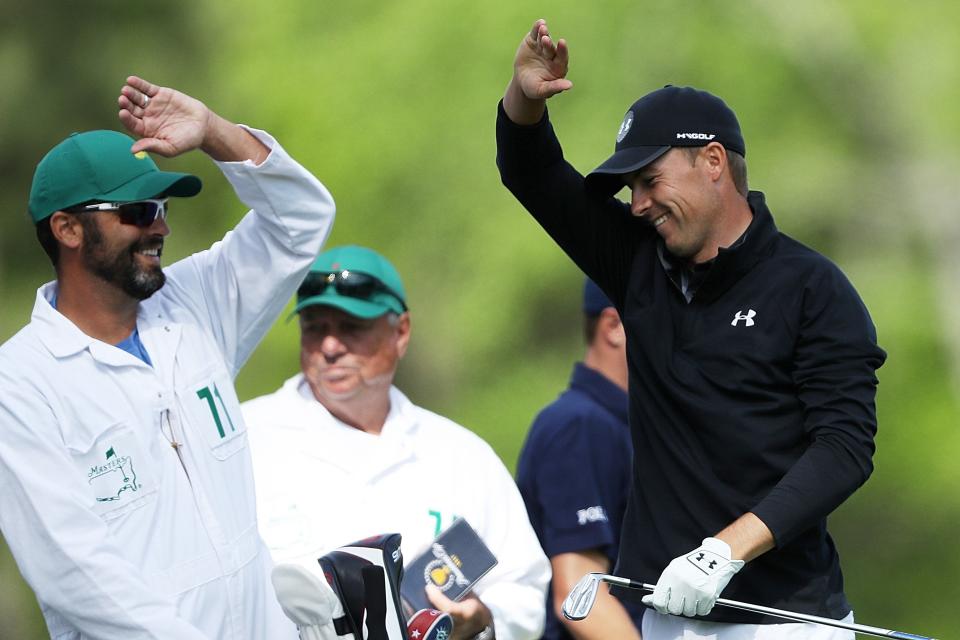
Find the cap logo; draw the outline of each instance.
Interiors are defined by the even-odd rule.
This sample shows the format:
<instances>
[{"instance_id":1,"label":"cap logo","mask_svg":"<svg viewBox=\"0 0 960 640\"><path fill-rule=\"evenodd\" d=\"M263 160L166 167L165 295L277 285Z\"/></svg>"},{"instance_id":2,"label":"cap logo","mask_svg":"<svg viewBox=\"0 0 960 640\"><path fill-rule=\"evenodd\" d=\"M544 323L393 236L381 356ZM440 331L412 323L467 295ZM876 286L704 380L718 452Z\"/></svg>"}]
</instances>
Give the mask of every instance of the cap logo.
<instances>
[{"instance_id":1,"label":"cap logo","mask_svg":"<svg viewBox=\"0 0 960 640\"><path fill-rule=\"evenodd\" d=\"M616 139L617 143L620 143L626 136L630 130L634 120L634 115L632 111L628 111L625 115L618 132Z\"/></svg>"},{"instance_id":2,"label":"cap logo","mask_svg":"<svg viewBox=\"0 0 960 640\"><path fill-rule=\"evenodd\" d=\"M140 160L142 160L148 157L148 155L146 151L139 151L134 154L134 157Z\"/></svg>"},{"instance_id":3,"label":"cap logo","mask_svg":"<svg viewBox=\"0 0 960 640\"><path fill-rule=\"evenodd\" d=\"M715 138L715 134L695 133L677 133L676 136L677 139L688 139L707 140L711 140Z\"/></svg>"}]
</instances>

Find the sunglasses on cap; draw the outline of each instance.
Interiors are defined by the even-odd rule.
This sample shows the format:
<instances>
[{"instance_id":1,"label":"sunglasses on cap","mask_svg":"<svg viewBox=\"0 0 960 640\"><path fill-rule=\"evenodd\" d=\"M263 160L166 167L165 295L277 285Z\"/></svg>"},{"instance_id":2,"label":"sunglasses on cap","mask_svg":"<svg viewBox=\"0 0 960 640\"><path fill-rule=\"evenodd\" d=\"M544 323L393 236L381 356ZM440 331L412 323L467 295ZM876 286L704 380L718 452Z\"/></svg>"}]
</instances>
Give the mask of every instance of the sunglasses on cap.
<instances>
[{"instance_id":1,"label":"sunglasses on cap","mask_svg":"<svg viewBox=\"0 0 960 640\"><path fill-rule=\"evenodd\" d=\"M316 272L310 273L297 291L298 298L303 299L323 294L329 286L333 286L337 293L347 297L368 300L376 293L385 293L396 299L406 312L407 306L401 297L377 278L368 274L346 270L341 271L328 273Z\"/></svg>"},{"instance_id":2,"label":"sunglasses on cap","mask_svg":"<svg viewBox=\"0 0 960 640\"><path fill-rule=\"evenodd\" d=\"M68 210L75 213L90 211L116 211L121 223L144 228L151 226L156 219L166 220L167 214L167 198L162 199L148 199L130 202L108 202L86 205L81 205Z\"/></svg>"}]
</instances>

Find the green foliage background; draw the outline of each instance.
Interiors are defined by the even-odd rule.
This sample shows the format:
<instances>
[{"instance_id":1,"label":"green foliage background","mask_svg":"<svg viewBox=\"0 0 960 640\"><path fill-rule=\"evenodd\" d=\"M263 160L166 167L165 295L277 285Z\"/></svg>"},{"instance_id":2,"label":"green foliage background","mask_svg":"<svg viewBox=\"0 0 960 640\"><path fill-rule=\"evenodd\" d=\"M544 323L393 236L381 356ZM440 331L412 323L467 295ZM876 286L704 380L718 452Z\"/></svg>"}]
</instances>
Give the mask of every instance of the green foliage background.
<instances>
[{"instance_id":1,"label":"green foliage background","mask_svg":"<svg viewBox=\"0 0 960 640\"><path fill-rule=\"evenodd\" d=\"M274 3L171 0L155 3L5 0L0 35L0 292L0 340L9 337L28 321L35 288L53 276L24 213L33 167L47 149L75 129L116 128L115 95L130 72L197 96L224 116L269 130L335 193L339 213L330 244L370 244L390 257L405 277L415 327L412 347L400 370L399 384L413 400L467 425L489 440L512 469L531 417L565 385L571 362L580 356L577 271L500 185L494 164L494 108L509 78L514 49L533 20L543 16L571 45L573 90L551 102L551 113L571 162L586 171L607 156L624 110L639 95L667 83L696 85L719 94L738 112L747 142L751 186L765 191L781 230L831 256L847 272L872 312L888 361L880 372L878 448L873 478L831 518L858 621L949 638L960 632L960 552L955 535L960 509L958 373L960 369L960 311L956 307L960 117L960 5L938 2L737 0L484 2L278 0ZM219 174L201 154L160 163L199 174L206 185L200 198L175 204L166 256L170 261L210 245L243 213ZM297 368L297 331L279 321L237 380L241 399L270 391ZM45 638L35 601L6 551L0 557L0 638Z\"/></svg>"}]
</instances>

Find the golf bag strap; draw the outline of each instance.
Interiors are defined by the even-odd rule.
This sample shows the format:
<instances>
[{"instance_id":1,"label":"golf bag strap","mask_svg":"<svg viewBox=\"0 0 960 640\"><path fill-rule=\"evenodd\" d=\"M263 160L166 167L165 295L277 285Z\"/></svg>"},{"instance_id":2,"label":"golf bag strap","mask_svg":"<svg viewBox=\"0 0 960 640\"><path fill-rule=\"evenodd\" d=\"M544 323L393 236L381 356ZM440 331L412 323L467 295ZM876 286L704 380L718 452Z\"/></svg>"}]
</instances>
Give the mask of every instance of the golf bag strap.
<instances>
[{"instance_id":1,"label":"golf bag strap","mask_svg":"<svg viewBox=\"0 0 960 640\"><path fill-rule=\"evenodd\" d=\"M383 568L375 565L362 567L362 575L364 586L366 609L367 640L389 640L386 627L386 616L387 610Z\"/></svg>"}]
</instances>

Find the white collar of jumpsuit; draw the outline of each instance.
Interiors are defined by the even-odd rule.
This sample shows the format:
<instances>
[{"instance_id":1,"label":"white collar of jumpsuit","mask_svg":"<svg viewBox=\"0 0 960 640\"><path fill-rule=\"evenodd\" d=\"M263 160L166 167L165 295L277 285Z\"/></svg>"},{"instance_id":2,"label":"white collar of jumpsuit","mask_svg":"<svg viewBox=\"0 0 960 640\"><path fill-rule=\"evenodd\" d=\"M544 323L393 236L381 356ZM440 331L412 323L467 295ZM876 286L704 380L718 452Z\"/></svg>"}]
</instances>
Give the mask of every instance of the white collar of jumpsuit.
<instances>
[{"instance_id":1,"label":"white collar of jumpsuit","mask_svg":"<svg viewBox=\"0 0 960 640\"><path fill-rule=\"evenodd\" d=\"M53 281L39 287L30 323L36 327L38 340L46 347L55 358L63 359L88 349L94 359L110 366L149 366L127 352L89 336L82 331L71 321L53 308L52 302L58 290L57 282ZM180 330L179 324L164 320L158 314L149 312L145 303L139 305L137 324L142 337L160 326L170 339L179 340Z\"/></svg>"},{"instance_id":2,"label":"white collar of jumpsuit","mask_svg":"<svg viewBox=\"0 0 960 640\"><path fill-rule=\"evenodd\" d=\"M350 472L362 471L371 479L393 467L416 457L416 447L414 441L420 428L416 408L402 392L393 385L390 389L390 409L380 435L368 434L344 423L335 417L306 389L306 394L302 390L307 384L301 372L284 383L280 394L290 408L296 407L288 420L278 420L276 426L309 432L303 454L322 459L328 463ZM355 451L358 447L364 450L365 456L344 455L344 451ZM358 466L356 457L366 457L364 463Z\"/></svg>"}]
</instances>

